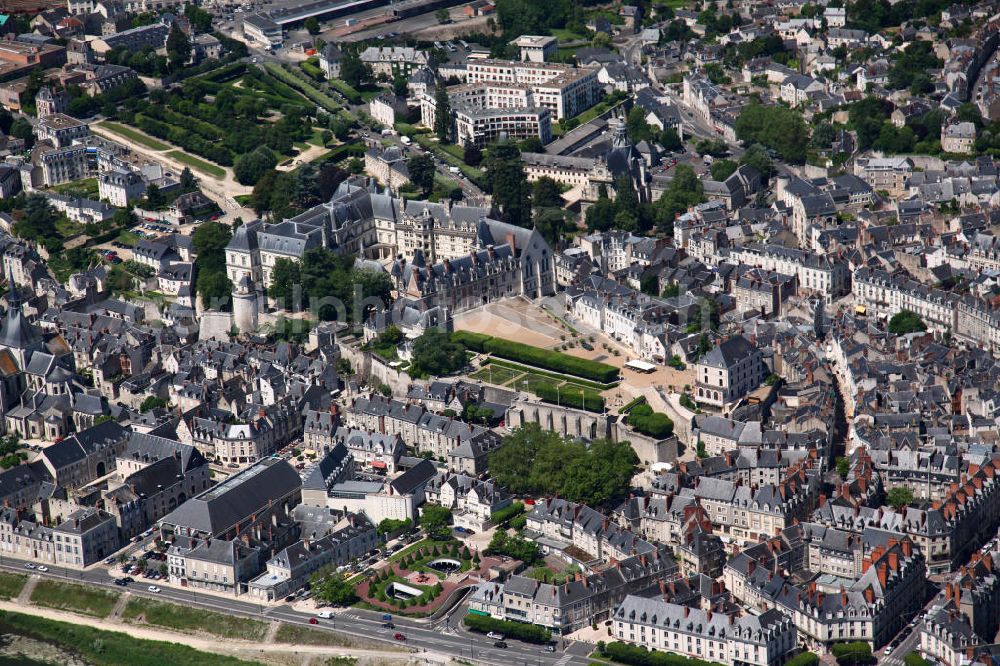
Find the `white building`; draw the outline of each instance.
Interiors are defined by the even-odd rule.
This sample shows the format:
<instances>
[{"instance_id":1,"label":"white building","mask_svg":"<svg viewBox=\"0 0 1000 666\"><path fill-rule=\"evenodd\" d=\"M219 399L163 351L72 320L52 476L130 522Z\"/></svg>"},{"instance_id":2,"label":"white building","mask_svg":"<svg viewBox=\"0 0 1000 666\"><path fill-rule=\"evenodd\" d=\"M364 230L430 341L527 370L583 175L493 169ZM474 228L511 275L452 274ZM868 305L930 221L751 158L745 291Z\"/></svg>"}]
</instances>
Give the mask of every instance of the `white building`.
<instances>
[{"instance_id":1,"label":"white building","mask_svg":"<svg viewBox=\"0 0 1000 666\"><path fill-rule=\"evenodd\" d=\"M743 336L735 336L722 341L700 359L695 365L696 380L695 401L720 408L739 400L758 387L764 378L764 368L761 351Z\"/></svg>"},{"instance_id":2,"label":"white building","mask_svg":"<svg viewBox=\"0 0 1000 666\"><path fill-rule=\"evenodd\" d=\"M786 655L797 645L797 630L789 617L774 609L755 615L747 614L738 618L730 615L633 595L628 595L612 616L612 632L617 640L660 651L732 666L776 666L784 662Z\"/></svg>"}]
</instances>

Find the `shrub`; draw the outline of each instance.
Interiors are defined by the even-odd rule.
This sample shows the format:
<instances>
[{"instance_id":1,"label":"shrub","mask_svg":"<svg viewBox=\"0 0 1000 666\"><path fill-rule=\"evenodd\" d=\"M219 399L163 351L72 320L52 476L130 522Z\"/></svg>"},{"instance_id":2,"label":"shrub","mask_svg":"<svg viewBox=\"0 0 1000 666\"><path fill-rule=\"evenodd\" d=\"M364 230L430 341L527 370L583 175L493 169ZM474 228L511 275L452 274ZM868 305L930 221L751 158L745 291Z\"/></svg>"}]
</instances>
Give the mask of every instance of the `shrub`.
<instances>
[{"instance_id":1,"label":"shrub","mask_svg":"<svg viewBox=\"0 0 1000 666\"><path fill-rule=\"evenodd\" d=\"M488 341L492 339L491 336L467 331L455 331L450 335L453 341L462 343L467 349L481 353L485 351L485 346Z\"/></svg>"},{"instance_id":2,"label":"shrub","mask_svg":"<svg viewBox=\"0 0 1000 666\"><path fill-rule=\"evenodd\" d=\"M648 404L642 404L634 407L628 415L627 422L640 433L658 439L668 438L673 432L673 422L666 414L654 412Z\"/></svg>"},{"instance_id":3,"label":"shrub","mask_svg":"<svg viewBox=\"0 0 1000 666\"><path fill-rule=\"evenodd\" d=\"M542 401L594 412L604 412L604 400L599 392L589 389L582 389L575 386L561 386L558 390L550 384L538 384L531 389Z\"/></svg>"},{"instance_id":4,"label":"shrub","mask_svg":"<svg viewBox=\"0 0 1000 666\"><path fill-rule=\"evenodd\" d=\"M685 657L675 654L659 652L651 652L642 647L619 642L613 642L606 645L602 654L613 661L636 666L712 666L713 662Z\"/></svg>"},{"instance_id":5,"label":"shrub","mask_svg":"<svg viewBox=\"0 0 1000 666\"><path fill-rule=\"evenodd\" d=\"M508 637L531 643L540 644L548 643L552 637L550 631L540 626L519 622L497 620L491 617L476 615L465 615L464 623L470 630L482 633L495 632L501 633Z\"/></svg>"}]
</instances>

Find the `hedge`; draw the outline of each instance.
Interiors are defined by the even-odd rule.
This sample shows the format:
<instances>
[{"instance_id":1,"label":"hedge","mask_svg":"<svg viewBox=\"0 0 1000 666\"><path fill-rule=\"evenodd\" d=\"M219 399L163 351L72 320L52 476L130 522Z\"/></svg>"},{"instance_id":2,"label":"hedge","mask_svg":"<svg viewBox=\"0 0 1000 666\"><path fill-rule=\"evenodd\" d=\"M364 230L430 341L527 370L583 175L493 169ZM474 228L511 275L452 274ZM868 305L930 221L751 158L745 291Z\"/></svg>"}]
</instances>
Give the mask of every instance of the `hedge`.
<instances>
[{"instance_id":1,"label":"hedge","mask_svg":"<svg viewBox=\"0 0 1000 666\"><path fill-rule=\"evenodd\" d=\"M619 642L613 642L605 645L604 655L617 662L634 666L714 666L718 663L698 659L686 657L676 654L664 652L651 652L642 647Z\"/></svg>"},{"instance_id":2,"label":"hedge","mask_svg":"<svg viewBox=\"0 0 1000 666\"><path fill-rule=\"evenodd\" d=\"M493 357L483 360L482 366L493 365L497 367L509 369L513 371L527 373L540 377L546 377L552 379L557 382L568 382L575 386L592 389L599 392L604 391L617 386L619 382L614 382L606 384L550 372L533 367Z\"/></svg>"},{"instance_id":3,"label":"hedge","mask_svg":"<svg viewBox=\"0 0 1000 666\"><path fill-rule=\"evenodd\" d=\"M464 345L467 349L481 353L485 351L485 346L488 341L492 339L492 336L468 331L454 331L451 335L451 340L455 342L459 342Z\"/></svg>"},{"instance_id":4,"label":"hedge","mask_svg":"<svg viewBox=\"0 0 1000 666\"><path fill-rule=\"evenodd\" d=\"M648 404L635 405L626 418L627 423L640 433L658 439L664 439L672 435L674 425L672 421L666 414L654 412Z\"/></svg>"},{"instance_id":5,"label":"hedge","mask_svg":"<svg viewBox=\"0 0 1000 666\"><path fill-rule=\"evenodd\" d=\"M509 506L492 513L491 516L491 521L496 524L501 524L523 513L525 509L525 505L521 502L514 502Z\"/></svg>"},{"instance_id":6,"label":"hedge","mask_svg":"<svg viewBox=\"0 0 1000 666\"><path fill-rule=\"evenodd\" d=\"M499 620L486 616L467 614L464 619L464 624L471 630L483 633L496 632L502 633L506 637L513 638L531 643L545 644L551 641L551 632L545 628L532 624L510 621Z\"/></svg>"}]
</instances>

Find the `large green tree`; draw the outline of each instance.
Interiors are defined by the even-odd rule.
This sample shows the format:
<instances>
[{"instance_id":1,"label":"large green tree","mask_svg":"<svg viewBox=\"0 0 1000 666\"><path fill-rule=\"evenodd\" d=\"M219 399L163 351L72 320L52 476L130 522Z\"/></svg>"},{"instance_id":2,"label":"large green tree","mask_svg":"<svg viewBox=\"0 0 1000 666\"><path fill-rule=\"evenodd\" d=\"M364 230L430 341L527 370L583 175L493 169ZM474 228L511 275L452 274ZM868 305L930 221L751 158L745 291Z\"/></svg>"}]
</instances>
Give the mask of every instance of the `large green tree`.
<instances>
[{"instance_id":1,"label":"large green tree","mask_svg":"<svg viewBox=\"0 0 1000 666\"><path fill-rule=\"evenodd\" d=\"M657 224L662 233L672 233L673 223L676 216L687 212L688 208L704 201L704 188L702 183L689 165L685 164L678 164L674 171L674 175L660 199L655 203L655 212Z\"/></svg>"},{"instance_id":2,"label":"large green tree","mask_svg":"<svg viewBox=\"0 0 1000 666\"><path fill-rule=\"evenodd\" d=\"M353 87L357 88L362 86L370 81L372 77L371 69L364 63L361 60L358 53L353 49L345 49L341 62L341 78L347 83Z\"/></svg>"},{"instance_id":3,"label":"large green tree","mask_svg":"<svg viewBox=\"0 0 1000 666\"><path fill-rule=\"evenodd\" d=\"M517 147L509 141L495 145L491 150L485 164L486 176L492 190L493 202L506 222L527 228L531 228L531 187L527 180Z\"/></svg>"},{"instance_id":4,"label":"large green tree","mask_svg":"<svg viewBox=\"0 0 1000 666\"><path fill-rule=\"evenodd\" d=\"M413 342L412 359L413 369L419 374L436 376L449 374L458 371L467 365L466 351L464 345L451 341L449 334L438 328L429 328Z\"/></svg>"},{"instance_id":5,"label":"large green tree","mask_svg":"<svg viewBox=\"0 0 1000 666\"><path fill-rule=\"evenodd\" d=\"M301 301L301 291L296 292L296 287L301 288L301 276L299 262L286 258L279 258L275 263L271 273L271 283L268 287L268 295L281 307L286 310L292 310L302 306L301 302L296 302L297 298Z\"/></svg>"},{"instance_id":6,"label":"large green tree","mask_svg":"<svg viewBox=\"0 0 1000 666\"><path fill-rule=\"evenodd\" d=\"M440 141L445 142L450 141L452 137L452 126L453 122L449 96L447 90L443 84L439 84L436 89L435 94L435 108L434 131Z\"/></svg>"},{"instance_id":7,"label":"large green tree","mask_svg":"<svg viewBox=\"0 0 1000 666\"><path fill-rule=\"evenodd\" d=\"M809 137L808 129L799 111L781 106L767 106L757 103L751 103L742 110L736 124L736 136L746 144L758 143L777 152L784 160L794 163L804 163Z\"/></svg>"},{"instance_id":8,"label":"large green tree","mask_svg":"<svg viewBox=\"0 0 1000 666\"><path fill-rule=\"evenodd\" d=\"M259 146L251 152L242 155L236 159L233 168L235 177L241 185L254 185L269 171L274 168L278 161L278 157L268 146Z\"/></svg>"},{"instance_id":9,"label":"large green tree","mask_svg":"<svg viewBox=\"0 0 1000 666\"><path fill-rule=\"evenodd\" d=\"M190 41L185 33L181 30L176 22L171 27L167 37L166 46L168 60L170 64L174 69L178 69L188 62L191 56L192 48Z\"/></svg>"},{"instance_id":10,"label":"large green tree","mask_svg":"<svg viewBox=\"0 0 1000 666\"><path fill-rule=\"evenodd\" d=\"M423 195L427 196L433 188L436 169L433 159L428 153L414 155L407 160L407 166L411 182L420 189Z\"/></svg>"},{"instance_id":11,"label":"large green tree","mask_svg":"<svg viewBox=\"0 0 1000 666\"><path fill-rule=\"evenodd\" d=\"M447 539L450 535L450 525L452 518L452 514L450 510L440 505L431 505L429 504L424 506L419 521L421 526L431 538L441 540Z\"/></svg>"},{"instance_id":12,"label":"large green tree","mask_svg":"<svg viewBox=\"0 0 1000 666\"><path fill-rule=\"evenodd\" d=\"M231 297L232 285L226 274L224 250L232 236L230 226L216 222L206 222L199 226L192 236L192 245L197 257L195 264L197 274L196 290L206 308L219 309L227 308Z\"/></svg>"}]
</instances>

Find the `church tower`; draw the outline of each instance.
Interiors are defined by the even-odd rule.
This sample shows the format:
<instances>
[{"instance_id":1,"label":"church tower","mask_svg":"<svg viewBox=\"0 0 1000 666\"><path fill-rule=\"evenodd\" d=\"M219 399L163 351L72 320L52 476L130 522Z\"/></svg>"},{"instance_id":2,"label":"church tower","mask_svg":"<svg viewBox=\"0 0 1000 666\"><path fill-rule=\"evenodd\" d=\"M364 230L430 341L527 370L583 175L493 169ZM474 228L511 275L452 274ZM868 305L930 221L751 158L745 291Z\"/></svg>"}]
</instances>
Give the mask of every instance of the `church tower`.
<instances>
[{"instance_id":1,"label":"church tower","mask_svg":"<svg viewBox=\"0 0 1000 666\"><path fill-rule=\"evenodd\" d=\"M8 349L17 361L21 370L25 369L33 353L44 349L44 340L41 334L24 316L21 309L22 302L18 286L14 280L12 272L8 269L7 273L8 289L8 309L0 326L0 349Z\"/></svg>"}]
</instances>

